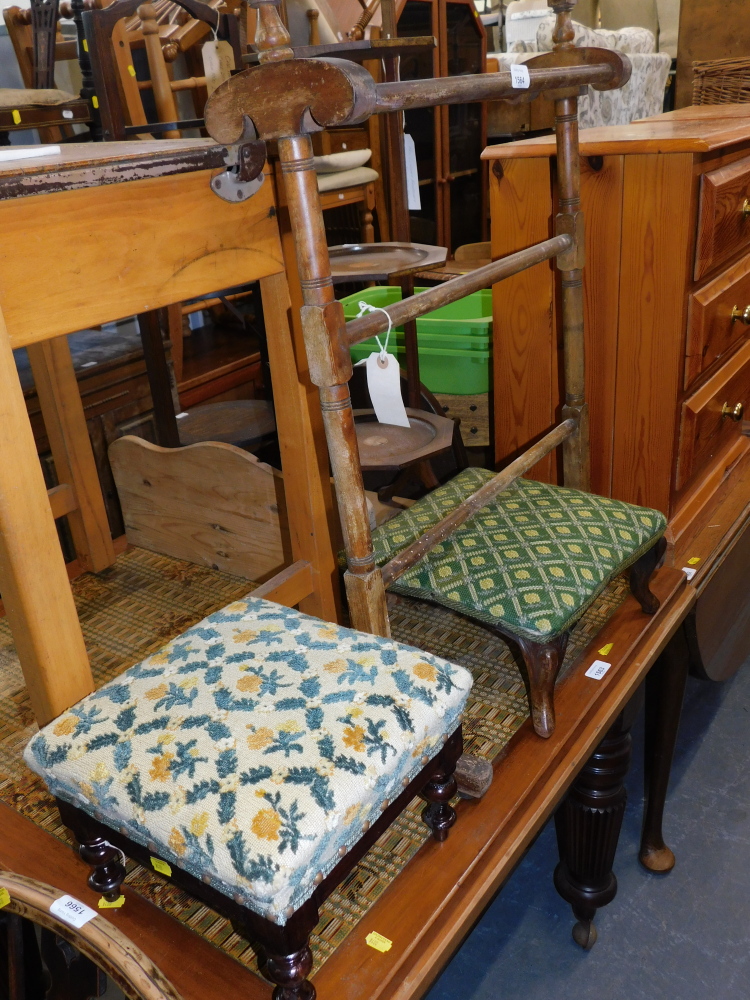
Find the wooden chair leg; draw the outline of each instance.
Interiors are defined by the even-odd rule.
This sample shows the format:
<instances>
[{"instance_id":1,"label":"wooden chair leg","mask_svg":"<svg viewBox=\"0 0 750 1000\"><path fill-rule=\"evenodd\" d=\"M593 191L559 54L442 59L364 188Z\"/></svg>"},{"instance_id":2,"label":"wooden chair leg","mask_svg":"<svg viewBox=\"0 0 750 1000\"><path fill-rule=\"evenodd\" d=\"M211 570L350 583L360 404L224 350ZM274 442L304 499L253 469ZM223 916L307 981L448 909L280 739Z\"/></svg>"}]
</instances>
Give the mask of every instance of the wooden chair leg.
<instances>
[{"instance_id":1,"label":"wooden chair leg","mask_svg":"<svg viewBox=\"0 0 750 1000\"><path fill-rule=\"evenodd\" d=\"M540 737L548 738L555 729L554 688L558 673L563 661L569 636L568 631L548 643L536 643L521 637L514 637L520 648L528 671L529 695L534 730Z\"/></svg>"},{"instance_id":2,"label":"wooden chair leg","mask_svg":"<svg viewBox=\"0 0 750 1000\"><path fill-rule=\"evenodd\" d=\"M652 592L649 587L650 578L663 557L666 550L666 538L662 537L630 567L630 587L634 597L638 600L644 613L651 615L655 614L660 605L660 601Z\"/></svg>"},{"instance_id":3,"label":"wooden chair leg","mask_svg":"<svg viewBox=\"0 0 750 1000\"><path fill-rule=\"evenodd\" d=\"M461 726L457 731L448 739L440 755L440 769L434 773L428 784L421 793L428 803L422 811L422 818L432 831L435 840L443 841L447 838L449 829L456 822L456 813L449 803L458 791L455 775L456 766L463 750L463 742Z\"/></svg>"}]
</instances>

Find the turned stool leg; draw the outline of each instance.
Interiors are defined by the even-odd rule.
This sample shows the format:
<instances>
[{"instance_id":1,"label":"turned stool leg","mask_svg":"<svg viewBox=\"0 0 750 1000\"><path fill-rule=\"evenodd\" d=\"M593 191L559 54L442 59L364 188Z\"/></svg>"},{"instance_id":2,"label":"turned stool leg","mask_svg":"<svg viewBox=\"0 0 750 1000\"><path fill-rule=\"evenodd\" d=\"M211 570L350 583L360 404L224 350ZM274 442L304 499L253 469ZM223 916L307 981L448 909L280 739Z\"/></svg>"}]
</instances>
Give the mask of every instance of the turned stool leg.
<instances>
[{"instance_id":1,"label":"turned stool leg","mask_svg":"<svg viewBox=\"0 0 750 1000\"><path fill-rule=\"evenodd\" d=\"M432 831L434 839L442 842L447 838L450 827L456 822L456 811L449 805L450 801L457 793L457 784L454 772L463 749L462 731L460 726L446 743L438 758L438 769L421 793L428 803L422 811L422 818Z\"/></svg>"},{"instance_id":2,"label":"turned stool leg","mask_svg":"<svg viewBox=\"0 0 750 1000\"><path fill-rule=\"evenodd\" d=\"M88 879L88 883L91 889L101 894L109 901L115 901L120 897L121 885L126 873L122 860L121 852L99 836L91 836L80 842L79 854L83 861L94 868Z\"/></svg>"},{"instance_id":3,"label":"turned stool leg","mask_svg":"<svg viewBox=\"0 0 750 1000\"><path fill-rule=\"evenodd\" d=\"M316 994L315 988L307 978L312 968L312 954L308 945L297 951L286 955L279 955L266 952L266 959L265 972L268 977L276 986L273 992L273 1000L315 1000Z\"/></svg>"},{"instance_id":4,"label":"turned stool leg","mask_svg":"<svg viewBox=\"0 0 750 1000\"><path fill-rule=\"evenodd\" d=\"M617 719L577 777L555 815L555 820L560 860L554 874L554 884L560 895L571 904L577 921L573 929L574 940L585 949L592 948L597 936L593 921L597 909L608 904L616 896L617 882L612 868L626 803L626 793L623 782L628 770L631 754L631 740L629 731L632 719L627 709Z\"/></svg>"},{"instance_id":5,"label":"turned stool leg","mask_svg":"<svg viewBox=\"0 0 750 1000\"><path fill-rule=\"evenodd\" d=\"M563 661L569 636L567 632L547 643L536 643L520 637L515 637L520 648L528 671L529 695L534 730L541 738L548 738L555 729L554 690L556 679Z\"/></svg>"},{"instance_id":6,"label":"turned stool leg","mask_svg":"<svg viewBox=\"0 0 750 1000\"><path fill-rule=\"evenodd\" d=\"M662 825L665 802L688 674L690 657L684 630L682 625L666 647L647 677L646 686L646 746L645 750L646 790L646 804L639 858L644 867L653 872L666 873L674 867L676 857L663 840Z\"/></svg>"},{"instance_id":7,"label":"turned stool leg","mask_svg":"<svg viewBox=\"0 0 750 1000\"><path fill-rule=\"evenodd\" d=\"M652 592L649 587L650 578L663 557L667 545L666 538L662 537L630 567L630 585L631 591L640 604L645 614L655 614L660 605L660 601Z\"/></svg>"}]
</instances>

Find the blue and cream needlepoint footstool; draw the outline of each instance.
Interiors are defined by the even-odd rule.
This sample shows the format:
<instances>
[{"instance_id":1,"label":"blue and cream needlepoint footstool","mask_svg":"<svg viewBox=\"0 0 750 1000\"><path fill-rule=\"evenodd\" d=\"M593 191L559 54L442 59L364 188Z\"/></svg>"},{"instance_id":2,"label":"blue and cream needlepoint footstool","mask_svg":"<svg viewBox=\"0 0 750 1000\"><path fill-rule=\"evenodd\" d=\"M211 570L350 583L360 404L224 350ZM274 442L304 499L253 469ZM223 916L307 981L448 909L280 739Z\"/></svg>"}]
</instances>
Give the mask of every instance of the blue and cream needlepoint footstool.
<instances>
[{"instance_id":1,"label":"blue and cream needlepoint footstool","mask_svg":"<svg viewBox=\"0 0 750 1000\"><path fill-rule=\"evenodd\" d=\"M88 884L109 899L117 899L124 874L120 851L149 866L154 858L171 879L230 919L241 934L263 947L266 974L276 985L275 1000L309 1000L316 994L307 976L313 963L308 943L322 901L417 793L428 801L422 815L439 841L444 839L456 816L449 803L457 788L452 771L462 751L461 718L473 680L466 669L397 642L344 629L264 600L247 598L213 614L70 709L31 738L24 757L56 796L62 817L78 839L81 857L95 868Z\"/></svg>"},{"instance_id":2,"label":"blue and cream needlepoint footstool","mask_svg":"<svg viewBox=\"0 0 750 1000\"><path fill-rule=\"evenodd\" d=\"M442 605L473 619L518 645L527 668L533 725L539 736L548 737L555 727L553 686L564 656L570 631L614 577L629 570L631 589L645 613L654 614L660 605L648 582L664 552L666 519L660 511L549 484L519 479L474 514L388 587L393 592ZM494 477L494 472L470 467L372 532L376 563L384 565Z\"/></svg>"}]
</instances>

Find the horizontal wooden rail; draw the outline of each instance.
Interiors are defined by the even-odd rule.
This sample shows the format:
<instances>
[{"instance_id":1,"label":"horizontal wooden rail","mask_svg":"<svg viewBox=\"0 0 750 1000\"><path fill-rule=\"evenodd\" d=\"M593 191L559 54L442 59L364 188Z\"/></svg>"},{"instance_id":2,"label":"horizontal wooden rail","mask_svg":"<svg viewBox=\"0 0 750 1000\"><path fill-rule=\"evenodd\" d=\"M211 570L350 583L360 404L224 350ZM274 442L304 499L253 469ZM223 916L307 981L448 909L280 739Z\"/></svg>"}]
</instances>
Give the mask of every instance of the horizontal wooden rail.
<instances>
[{"instance_id":1,"label":"horizontal wooden rail","mask_svg":"<svg viewBox=\"0 0 750 1000\"><path fill-rule=\"evenodd\" d=\"M313 593L312 565L305 560L299 560L275 575L250 593L250 597L264 599L290 607L294 607L301 601Z\"/></svg>"},{"instance_id":2,"label":"horizontal wooden rail","mask_svg":"<svg viewBox=\"0 0 750 1000\"><path fill-rule=\"evenodd\" d=\"M50 489L47 491L53 518L57 519L78 509L78 502L73 487L67 483L63 483Z\"/></svg>"},{"instance_id":3,"label":"horizontal wooden rail","mask_svg":"<svg viewBox=\"0 0 750 1000\"><path fill-rule=\"evenodd\" d=\"M573 246L572 236L564 234L550 239L454 278L441 284L389 306L386 310L379 310L346 323L347 338L350 346L386 330L389 324L383 313L388 314L394 327L454 301L555 256Z\"/></svg>"},{"instance_id":4,"label":"horizontal wooden rail","mask_svg":"<svg viewBox=\"0 0 750 1000\"><path fill-rule=\"evenodd\" d=\"M510 71L431 79L376 84L376 109L380 112L387 112L440 105L458 104L488 100L525 99L533 98L543 91L570 87L611 83L615 77L615 69L609 62L590 65L529 69L530 84L528 88L519 89L513 86Z\"/></svg>"},{"instance_id":5,"label":"horizontal wooden rail","mask_svg":"<svg viewBox=\"0 0 750 1000\"><path fill-rule=\"evenodd\" d=\"M387 587L411 568L436 545L448 537L475 513L490 502L502 491L568 438L577 427L577 421L570 418L561 423L463 502L450 513L382 567L383 582Z\"/></svg>"}]
</instances>

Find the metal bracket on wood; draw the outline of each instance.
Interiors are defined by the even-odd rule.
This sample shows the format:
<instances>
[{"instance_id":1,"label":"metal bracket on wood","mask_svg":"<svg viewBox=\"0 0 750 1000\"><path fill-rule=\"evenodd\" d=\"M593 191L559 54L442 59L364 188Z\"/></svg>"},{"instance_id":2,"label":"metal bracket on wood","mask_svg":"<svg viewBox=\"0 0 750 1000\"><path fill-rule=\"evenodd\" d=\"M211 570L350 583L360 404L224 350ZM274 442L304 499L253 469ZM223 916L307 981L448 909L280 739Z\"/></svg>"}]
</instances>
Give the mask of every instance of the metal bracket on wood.
<instances>
[{"instance_id":1,"label":"metal bracket on wood","mask_svg":"<svg viewBox=\"0 0 750 1000\"><path fill-rule=\"evenodd\" d=\"M246 200L260 189L265 180L264 169L266 158L265 141L252 141L228 146L225 160L228 168L211 179L210 187L223 200L234 203Z\"/></svg>"}]
</instances>

